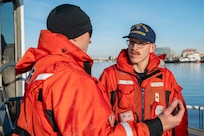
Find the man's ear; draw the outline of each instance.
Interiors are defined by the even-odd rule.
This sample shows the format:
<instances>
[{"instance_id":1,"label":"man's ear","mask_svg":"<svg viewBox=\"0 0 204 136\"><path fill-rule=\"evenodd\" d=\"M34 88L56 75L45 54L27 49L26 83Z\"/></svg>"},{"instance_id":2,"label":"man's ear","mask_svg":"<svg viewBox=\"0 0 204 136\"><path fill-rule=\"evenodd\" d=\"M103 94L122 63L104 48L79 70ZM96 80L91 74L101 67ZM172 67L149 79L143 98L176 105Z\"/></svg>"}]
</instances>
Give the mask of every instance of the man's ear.
<instances>
[{"instance_id":1,"label":"man's ear","mask_svg":"<svg viewBox=\"0 0 204 136\"><path fill-rule=\"evenodd\" d=\"M150 48L150 53L154 52L156 48L156 44L155 43L151 43Z\"/></svg>"}]
</instances>

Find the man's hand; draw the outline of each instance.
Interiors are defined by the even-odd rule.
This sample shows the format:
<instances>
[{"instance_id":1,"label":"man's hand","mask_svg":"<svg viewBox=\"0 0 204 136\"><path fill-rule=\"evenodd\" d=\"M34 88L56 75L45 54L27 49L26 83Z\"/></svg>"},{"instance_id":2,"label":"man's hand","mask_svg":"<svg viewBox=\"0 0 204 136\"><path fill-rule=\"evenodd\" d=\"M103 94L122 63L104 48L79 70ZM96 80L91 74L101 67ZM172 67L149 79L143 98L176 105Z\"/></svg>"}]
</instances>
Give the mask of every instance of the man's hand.
<instances>
[{"instance_id":1,"label":"man's hand","mask_svg":"<svg viewBox=\"0 0 204 136\"><path fill-rule=\"evenodd\" d=\"M163 131L165 131L169 129L173 128L180 124L180 123L182 120L185 110L185 109L181 101L177 99L174 99L172 102L163 113L159 115L159 119L161 120L163 128Z\"/></svg>"}]
</instances>

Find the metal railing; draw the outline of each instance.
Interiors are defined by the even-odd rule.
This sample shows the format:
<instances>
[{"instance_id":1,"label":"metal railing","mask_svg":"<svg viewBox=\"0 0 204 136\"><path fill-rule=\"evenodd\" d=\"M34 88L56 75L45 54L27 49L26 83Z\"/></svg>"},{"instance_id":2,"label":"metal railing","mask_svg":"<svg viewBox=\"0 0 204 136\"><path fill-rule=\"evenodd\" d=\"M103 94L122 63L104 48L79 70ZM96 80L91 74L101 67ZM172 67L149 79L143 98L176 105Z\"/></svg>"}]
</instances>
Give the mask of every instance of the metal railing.
<instances>
[{"instance_id":1,"label":"metal railing","mask_svg":"<svg viewBox=\"0 0 204 136\"><path fill-rule=\"evenodd\" d=\"M192 105L188 105L186 106L188 110L198 110L199 116L198 115L199 123L199 127L200 129L204 129L203 124L203 118L204 106L198 106Z\"/></svg>"}]
</instances>

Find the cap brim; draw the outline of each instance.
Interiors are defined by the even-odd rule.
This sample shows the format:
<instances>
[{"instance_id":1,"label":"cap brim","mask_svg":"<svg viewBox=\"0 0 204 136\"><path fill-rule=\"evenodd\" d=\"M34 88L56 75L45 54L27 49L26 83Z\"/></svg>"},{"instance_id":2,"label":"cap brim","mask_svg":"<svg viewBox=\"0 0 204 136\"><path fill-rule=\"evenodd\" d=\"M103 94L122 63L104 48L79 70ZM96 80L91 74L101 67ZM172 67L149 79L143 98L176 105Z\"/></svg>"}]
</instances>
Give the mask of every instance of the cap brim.
<instances>
[{"instance_id":1,"label":"cap brim","mask_svg":"<svg viewBox=\"0 0 204 136\"><path fill-rule=\"evenodd\" d=\"M125 38L133 38L138 39L145 42L149 42L150 41L146 39L142 36L137 34L131 34L127 36L122 37Z\"/></svg>"},{"instance_id":2,"label":"cap brim","mask_svg":"<svg viewBox=\"0 0 204 136\"><path fill-rule=\"evenodd\" d=\"M129 38L129 36L124 36L121 38Z\"/></svg>"}]
</instances>

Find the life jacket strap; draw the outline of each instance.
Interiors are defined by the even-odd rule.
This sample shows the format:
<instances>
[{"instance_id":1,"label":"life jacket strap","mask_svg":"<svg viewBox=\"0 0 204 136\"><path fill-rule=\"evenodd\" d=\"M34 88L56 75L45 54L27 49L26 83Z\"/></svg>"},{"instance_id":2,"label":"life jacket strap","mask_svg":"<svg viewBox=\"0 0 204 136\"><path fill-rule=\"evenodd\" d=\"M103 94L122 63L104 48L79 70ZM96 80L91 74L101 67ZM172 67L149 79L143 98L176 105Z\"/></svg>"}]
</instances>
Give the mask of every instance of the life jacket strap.
<instances>
[{"instance_id":1,"label":"life jacket strap","mask_svg":"<svg viewBox=\"0 0 204 136\"><path fill-rule=\"evenodd\" d=\"M30 136L30 134L28 133L29 132L19 126L16 126L14 132L16 134L20 136Z\"/></svg>"}]
</instances>

